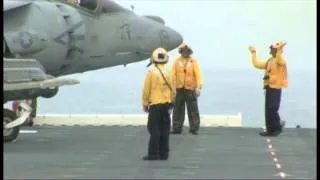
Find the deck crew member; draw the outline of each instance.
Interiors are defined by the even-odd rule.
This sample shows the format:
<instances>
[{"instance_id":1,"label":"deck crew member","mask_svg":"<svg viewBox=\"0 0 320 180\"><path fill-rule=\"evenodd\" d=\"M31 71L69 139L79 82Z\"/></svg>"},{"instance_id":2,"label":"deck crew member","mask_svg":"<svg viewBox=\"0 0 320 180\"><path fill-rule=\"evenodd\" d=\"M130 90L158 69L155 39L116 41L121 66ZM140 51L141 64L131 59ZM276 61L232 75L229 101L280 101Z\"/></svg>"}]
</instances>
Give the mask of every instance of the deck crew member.
<instances>
[{"instance_id":1,"label":"deck crew member","mask_svg":"<svg viewBox=\"0 0 320 180\"><path fill-rule=\"evenodd\" d=\"M200 118L198 106L198 97L200 96L200 92L203 84L199 65L197 61L194 57L190 57L193 51L189 45L183 43L179 48L179 53L182 55L176 59L173 65L172 71L176 84L176 97L175 104L173 112L173 128L172 134L181 134L185 117L185 104L187 105L187 109L190 127L189 132L196 135L199 129L200 123Z\"/></svg>"},{"instance_id":2,"label":"deck crew member","mask_svg":"<svg viewBox=\"0 0 320 180\"><path fill-rule=\"evenodd\" d=\"M162 48L158 48L151 54L151 60L154 64L149 68L145 78L143 90L142 100L143 104L143 110L148 113L148 119L147 128L150 134L148 149L148 154L142 158L144 160L167 160L169 156L169 138L171 121L170 114L172 106L173 101L175 97L174 84L170 72L165 68L165 64L169 61L169 56L166 50Z\"/></svg>"},{"instance_id":3,"label":"deck crew member","mask_svg":"<svg viewBox=\"0 0 320 180\"><path fill-rule=\"evenodd\" d=\"M281 98L281 88L287 88L288 84L287 73L287 64L282 54L283 49L286 44L285 42L278 42L273 44L269 47L271 56L267 61L263 61L257 60L256 49L250 45L249 50L252 57L252 63L254 67L260 69L265 70L265 74L263 80L264 80L265 98L265 117L266 131L260 132L260 136L276 136L280 134L283 130L284 122L281 122L278 110L279 110L280 106Z\"/></svg>"}]
</instances>

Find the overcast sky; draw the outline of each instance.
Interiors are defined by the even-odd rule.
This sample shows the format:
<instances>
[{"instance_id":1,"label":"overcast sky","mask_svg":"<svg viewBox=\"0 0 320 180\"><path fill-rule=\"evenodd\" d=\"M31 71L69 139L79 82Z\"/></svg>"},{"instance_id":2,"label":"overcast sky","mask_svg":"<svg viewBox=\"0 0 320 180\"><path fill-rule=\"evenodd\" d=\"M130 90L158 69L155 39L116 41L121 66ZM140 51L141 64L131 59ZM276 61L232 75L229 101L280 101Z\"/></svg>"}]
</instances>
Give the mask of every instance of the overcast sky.
<instances>
[{"instance_id":1,"label":"overcast sky","mask_svg":"<svg viewBox=\"0 0 320 180\"><path fill-rule=\"evenodd\" d=\"M274 42L280 40L286 40L288 44L285 49L285 56L288 61L288 65L290 69L316 69L316 0L207 0L203 1L199 0L126 0L119 0L116 2L130 9L130 4L134 5L136 13L142 15L156 15L161 17L165 20L166 24L179 32L183 35L185 42L189 43L194 49L194 55L201 63L203 67L210 68L232 67L245 68L253 68L248 60L249 56L247 48L250 44L256 46L259 57L263 59L268 57L269 45ZM170 54L177 55L177 49Z\"/></svg>"},{"instance_id":2,"label":"overcast sky","mask_svg":"<svg viewBox=\"0 0 320 180\"><path fill-rule=\"evenodd\" d=\"M295 75L297 71L310 72L315 75L316 71L316 0L202 0L118 0L117 3L129 9L132 4L135 7L134 12L140 15L154 15L162 17L165 21L166 25L181 33L186 43L190 44L194 50L193 56L198 59L203 73L208 75L221 70L242 69L252 71L256 71L252 66L248 49L248 45L253 45L257 48L258 58L266 60L269 56L269 46L276 41L283 40L287 41L287 46L285 47L284 54L288 64L289 73ZM112 67L80 74L70 75L82 81L105 81L106 76L120 77L126 74L130 74L138 79L143 77L148 61L143 61L136 63L130 64L125 67L121 66ZM169 66L178 54L177 48L170 52L170 57Z\"/></svg>"}]
</instances>

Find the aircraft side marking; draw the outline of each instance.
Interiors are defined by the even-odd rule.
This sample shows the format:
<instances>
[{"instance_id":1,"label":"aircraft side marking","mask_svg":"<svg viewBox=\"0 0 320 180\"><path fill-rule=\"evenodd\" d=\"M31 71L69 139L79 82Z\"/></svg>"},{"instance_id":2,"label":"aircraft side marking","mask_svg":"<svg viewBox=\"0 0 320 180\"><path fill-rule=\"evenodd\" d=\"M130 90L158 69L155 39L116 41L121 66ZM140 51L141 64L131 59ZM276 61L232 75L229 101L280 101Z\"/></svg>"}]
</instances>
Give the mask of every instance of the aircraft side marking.
<instances>
[{"instance_id":1,"label":"aircraft side marking","mask_svg":"<svg viewBox=\"0 0 320 180\"><path fill-rule=\"evenodd\" d=\"M82 25L85 23L82 21L80 21L67 29L56 37L52 39L57 43L61 44L62 45L67 45L68 42L63 41L62 38L66 36L64 35L68 35L70 39L70 41L76 41L83 40L85 39L85 35L73 35L72 33ZM79 47L75 46L72 47L72 48L77 51L81 53L82 53L85 51Z\"/></svg>"},{"instance_id":2,"label":"aircraft side marking","mask_svg":"<svg viewBox=\"0 0 320 180\"><path fill-rule=\"evenodd\" d=\"M131 40L131 26L128 24L124 24L120 27L121 33L122 31L121 35L121 39L124 40Z\"/></svg>"}]
</instances>

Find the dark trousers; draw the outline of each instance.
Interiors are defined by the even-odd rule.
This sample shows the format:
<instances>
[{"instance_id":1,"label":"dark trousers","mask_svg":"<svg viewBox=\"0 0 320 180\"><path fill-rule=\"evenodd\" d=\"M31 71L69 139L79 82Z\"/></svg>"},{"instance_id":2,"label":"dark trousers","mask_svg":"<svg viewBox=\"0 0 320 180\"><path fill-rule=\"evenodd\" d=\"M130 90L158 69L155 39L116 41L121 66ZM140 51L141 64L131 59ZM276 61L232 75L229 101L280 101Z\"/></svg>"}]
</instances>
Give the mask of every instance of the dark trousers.
<instances>
[{"instance_id":1,"label":"dark trousers","mask_svg":"<svg viewBox=\"0 0 320 180\"><path fill-rule=\"evenodd\" d=\"M278 111L280 107L281 99L281 89L276 89L268 87L266 88L265 101L265 120L267 132L273 132L281 129L280 118Z\"/></svg>"},{"instance_id":2,"label":"dark trousers","mask_svg":"<svg viewBox=\"0 0 320 180\"><path fill-rule=\"evenodd\" d=\"M173 131L181 132L185 118L185 104L187 104L187 108L188 116L189 121L190 131L198 131L200 124L200 118L198 106L197 97L195 91L188 90L182 89L177 89L176 96L175 104L173 112Z\"/></svg>"},{"instance_id":3,"label":"dark trousers","mask_svg":"<svg viewBox=\"0 0 320 180\"><path fill-rule=\"evenodd\" d=\"M148 122L147 127L150 134L148 153L149 156L158 157L158 156L163 157L168 157L169 153L169 138L171 122L169 111L170 105L168 104L159 104L157 105L153 105L149 107L149 111Z\"/></svg>"}]
</instances>

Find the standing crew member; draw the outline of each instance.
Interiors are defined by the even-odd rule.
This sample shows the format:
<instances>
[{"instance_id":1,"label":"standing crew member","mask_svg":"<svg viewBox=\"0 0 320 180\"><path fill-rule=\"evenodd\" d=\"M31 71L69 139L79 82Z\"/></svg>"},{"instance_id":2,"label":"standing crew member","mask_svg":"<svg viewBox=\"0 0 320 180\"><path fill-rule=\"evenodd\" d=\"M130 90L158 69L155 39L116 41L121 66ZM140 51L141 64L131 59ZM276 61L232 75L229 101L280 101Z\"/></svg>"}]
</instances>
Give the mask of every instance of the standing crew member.
<instances>
[{"instance_id":1,"label":"standing crew member","mask_svg":"<svg viewBox=\"0 0 320 180\"><path fill-rule=\"evenodd\" d=\"M179 53L182 55L176 59L173 65L173 71L172 69L173 74L176 84L176 97L175 104L173 112L173 129L172 134L181 134L185 117L185 104L187 104L187 109L189 121L189 125L190 127L189 132L196 135L200 125L200 118L198 106L197 99L200 95L200 93L202 86L202 79L199 66L197 60L190 56L193 52L191 48L187 44L182 44L179 48Z\"/></svg>"},{"instance_id":2,"label":"standing crew member","mask_svg":"<svg viewBox=\"0 0 320 180\"><path fill-rule=\"evenodd\" d=\"M167 51L162 48L158 48L152 53L151 60L155 64L150 67L148 71L145 79L142 98L143 104L143 110L149 113L147 127L150 134L148 149L148 155L144 156L142 160L167 160L169 156L169 139L171 119L170 118L170 113L172 106L173 101L175 97L175 91L173 91L174 85L172 78L169 71L165 69L165 65L168 61L169 57Z\"/></svg>"},{"instance_id":3,"label":"standing crew member","mask_svg":"<svg viewBox=\"0 0 320 180\"><path fill-rule=\"evenodd\" d=\"M281 89L288 87L287 72L287 67L286 62L282 54L283 48L287 43L281 42L276 43L270 46L270 53L272 56L266 61L261 61L257 60L256 51L254 47L250 46L249 50L252 56L252 62L253 66L259 69L265 69L265 75L263 79L264 80L265 98L265 115L266 131L260 133L261 136L277 136L282 132L284 123L282 124L280 121L280 117L278 111L280 106L281 98Z\"/></svg>"}]
</instances>

